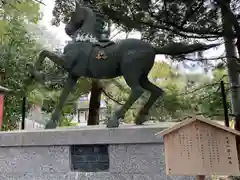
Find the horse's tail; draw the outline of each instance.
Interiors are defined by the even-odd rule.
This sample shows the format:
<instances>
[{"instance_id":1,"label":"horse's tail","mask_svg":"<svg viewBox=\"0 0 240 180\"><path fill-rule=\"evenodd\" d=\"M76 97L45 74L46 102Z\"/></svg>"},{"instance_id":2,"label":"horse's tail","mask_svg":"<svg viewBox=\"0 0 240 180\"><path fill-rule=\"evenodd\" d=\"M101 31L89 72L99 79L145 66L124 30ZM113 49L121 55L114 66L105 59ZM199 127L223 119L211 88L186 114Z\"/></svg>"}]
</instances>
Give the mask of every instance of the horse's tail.
<instances>
[{"instance_id":1,"label":"horse's tail","mask_svg":"<svg viewBox=\"0 0 240 180\"><path fill-rule=\"evenodd\" d=\"M161 47L154 47L156 54L160 54L171 55L179 55L191 53L199 51L202 51L207 50L211 48L219 46L220 44L208 44L197 43L188 45L183 43L174 43Z\"/></svg>"}]
</instances>

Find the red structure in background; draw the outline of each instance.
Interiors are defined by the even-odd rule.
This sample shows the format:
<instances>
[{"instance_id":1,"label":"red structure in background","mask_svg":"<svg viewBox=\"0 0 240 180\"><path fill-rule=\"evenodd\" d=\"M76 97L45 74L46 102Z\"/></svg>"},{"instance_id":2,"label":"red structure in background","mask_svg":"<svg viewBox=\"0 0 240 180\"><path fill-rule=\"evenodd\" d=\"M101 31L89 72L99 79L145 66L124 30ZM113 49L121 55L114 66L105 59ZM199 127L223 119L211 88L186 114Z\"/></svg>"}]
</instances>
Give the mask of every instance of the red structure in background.
<instances>
[{"instance_id":1,"label":"red structure in background","mask_svg":"<svg viewBox=\"0 0 240 180\"><path fill-rule=\"evenodd\" d=\"M2 128L3 118L3 113L4 99L4 95L2 94L0 94L0 130Z\"/></svg>"},{"instance_id":2,"label":"red structure in background","mask_svg":"<svg viewBox=\"0 0 240 180\"><path fill-rule=\"evenodd\" d=\"M8 89L1 86L0 87L0 130L2 127L3 121L3 117L4 103L4 94L9 91Z\"/></svg>"}]
</instances>

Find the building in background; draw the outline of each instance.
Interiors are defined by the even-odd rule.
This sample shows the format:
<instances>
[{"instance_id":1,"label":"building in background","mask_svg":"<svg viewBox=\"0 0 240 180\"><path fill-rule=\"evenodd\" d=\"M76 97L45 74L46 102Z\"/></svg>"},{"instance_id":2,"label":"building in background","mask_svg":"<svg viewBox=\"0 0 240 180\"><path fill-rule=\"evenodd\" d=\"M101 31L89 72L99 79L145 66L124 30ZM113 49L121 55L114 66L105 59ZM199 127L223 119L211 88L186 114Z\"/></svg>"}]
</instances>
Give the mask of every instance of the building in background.
<instances>
[{"instance_id":1,"label":"building in background","mask_svg":"<svg viewBox=\"0 0 240 180\"><path fill-rule=\"evenodd\" d=\"M50 120L51 116L51 114L46 113L42 111L41 106L34 104L33 104L25 120L25 129L41 129L45 127L46 122ZM75 114L69 116L68 118L71 119L72 123L76 124L79 126L85 126L88 124L87 123L89 112L90 93L80 97L77 103L77 106ZM106 118L107 114L107 108L104 100L101 100L100 110L99 115L99 120L103 122ZM19 122L19 130L21 126L21 122Z\"/></svg>"},{"instance_id":2,"label":"building in background","mask_svg":"<svg viewBox=\"0 0 240 180\"><path fill-rule=\"evenodd\" d=\"M36 121L36 120L26 118L25 121L25 129L29 130L34 129L44 129L45 125L44 123ZM19 124L19 130L21 127L21 121Z\"/></svg>"},{"instance_id":3,"label":"building in background","mask_svg":"<svg viewBox=\"0 0 240 180\"><path fill-rule=\"evenodd\" d=\"M49 115L45 115L45 114L42 110L40 105L34 104L32 104L28 114L26 118L25 119L25 126L24 124L25 129L29 130L34 129L43 129L45 126L46 122L46 118L49 119ZM22 124L21 120L18 124L18 128L21 129L21 122Z\"/></svg>"},{"instance_id":4,"label":"building in background","mask_svg":"<svg viewBox=\"0 0 240 180\"><path fill-rule=\"evenodd\" d=\"M89 112L90 92L89 94L81 96L79 99L79 101L77 103L77 111L75 117L73 118L73 122L75 123L79 123L80 126L85 125L87 125L87 123ZM100 108L99 117L100 122L105 120L106 118L107 112L107 108L104 100L101 100Z\"/></svg>"}]
</instances>

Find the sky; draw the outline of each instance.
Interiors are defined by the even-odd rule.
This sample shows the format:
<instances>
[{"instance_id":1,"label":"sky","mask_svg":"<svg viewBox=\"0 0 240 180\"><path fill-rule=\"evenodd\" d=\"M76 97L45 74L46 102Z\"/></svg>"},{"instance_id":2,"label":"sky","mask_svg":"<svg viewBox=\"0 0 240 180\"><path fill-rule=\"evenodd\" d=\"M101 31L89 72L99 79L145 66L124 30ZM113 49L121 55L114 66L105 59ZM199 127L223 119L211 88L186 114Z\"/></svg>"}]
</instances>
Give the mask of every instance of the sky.
<instances>
[{"instance_id":1,"label":"sky","mask_svg":"<svg viewBox=\"0 0 240 180\"><path fill-rule=\"evenodd\" d=\"M43 18L40 22L40 24L42 24L46 26L48 30L55 34L56 36L56 38L60 39L63 44L64 44L66 40L70 40L70 39L65 33L64 29L64 25L62 22L59 27L53 26L51 24L51 20L53 16L52 17L52 12L54 5L54 0L43 0L43 1L46 5L47 6L41 5L41 10L43 14ZM140 33L136 32L129 34L129 38L135 38L140 39ZM123 33L121 33L114 37L114 39L116 39L121 38L122 40L125 36L125 34ZM112 34L113 35L117 32L115 31L113 31Z\"/></svg>"},{"instance_id":2,"label":"sky","mask_svg":"<svg viewBox=\"0 0 240 180\"><path fill-rule=\"evenodd\" d=\"M51 22L53 15L52 17L52 12L54 5L54 0L43 0L42 3L43 1L46 5L47 6L41 5L41 10L43 14L43 18L42 19L39 23L45 26L46 26L46 28L54 34L55 34L56 38L58 39L64 44L66 40L70 40L70 39L66 34L65 36L64 28L64 24L61 23L59 27L53 26L52 27Z\"/></svg>"},{"instance_id":3,"label":"sky","mask_svg":"<svg viewBox=\"0 0 240 180\"><path fill-rule=\"evenodd\" d=\"M64 45L67 40L71 40L70 39L65 33L64 28L64 24L62 23L61 22L59 27L53 26L51 24L52 17L52 12L54 5L54 0L43 0L43 1L46 5L47 6L41 5L41 10L43 14L43 17L41 21L40 20L40 24L44 25L47 29L55 35L56 39L58 39L62 46L63 45ZM223 54L224 50L224 48L222 45L217 51L213 49L206 51L205 50L204 56L208 57L209 58L213 57L217 57ZM138 32L133 32L127 37L131 38L135 38L140 39L141 37L140 33ZM156 60L160 60L158 59L165 61L170 61L166 59L164 55L156 55L155 61ZM121 33L116 36L115 36L113 40L116 39L124 39L126 35L123 33ZM180 65L179 69L185 69L185 71L187 72L191 72L191 70L188 70L186 69L181 65ZM198 68L197 68L193 71L196 72L200 72L203 70ZM117 30L115 31L113 31L112 34L113 35L115 34Z\"/></svg>"}]
</instances>

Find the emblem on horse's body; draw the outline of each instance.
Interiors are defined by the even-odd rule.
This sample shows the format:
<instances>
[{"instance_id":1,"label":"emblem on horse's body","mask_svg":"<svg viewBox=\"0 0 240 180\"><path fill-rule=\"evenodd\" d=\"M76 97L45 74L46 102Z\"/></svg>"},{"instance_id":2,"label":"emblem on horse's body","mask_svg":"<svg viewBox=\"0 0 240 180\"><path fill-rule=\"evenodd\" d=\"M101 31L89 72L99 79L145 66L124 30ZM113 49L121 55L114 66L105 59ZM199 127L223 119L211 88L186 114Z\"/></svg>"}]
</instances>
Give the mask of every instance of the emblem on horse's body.
<instances>
[{"instance_id":1,"label":"emblem on horse's body","mask_svg":"<svg viewBox=\"0 0 240 180\"><path fill-rule=\"evenodd\" d=\"M106 60L107 58L107 56L104 50L99 50L96 56L96 59L101 60Z\"/></svg>"}]
</instances>

